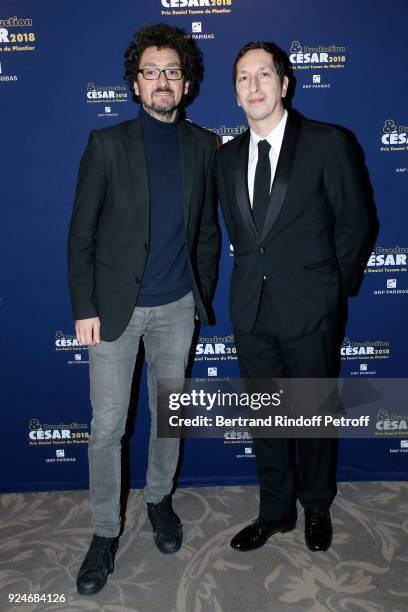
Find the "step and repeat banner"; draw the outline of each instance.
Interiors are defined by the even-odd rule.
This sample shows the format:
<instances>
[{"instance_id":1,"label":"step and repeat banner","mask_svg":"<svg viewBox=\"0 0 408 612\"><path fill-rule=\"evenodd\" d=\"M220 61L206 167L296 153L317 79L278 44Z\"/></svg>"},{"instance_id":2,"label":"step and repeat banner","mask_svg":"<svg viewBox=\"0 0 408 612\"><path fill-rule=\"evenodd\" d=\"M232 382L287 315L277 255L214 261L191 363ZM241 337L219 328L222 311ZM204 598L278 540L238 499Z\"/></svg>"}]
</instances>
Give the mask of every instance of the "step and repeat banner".
<instances>
[{"instance_id":1,"label":"step and repeat banner","mask_svg":"<svg viewBox=\"0 0 408 612\"><path fill-rule=\"evenodd\" d=\"M79 161L91 130L133 118L138 111L123 80L123 54L135 30L149 23L164 22L179 26L196 39L205 57L205 76L198 99L187 109L190 120L216 133L224 143L246 129L245 118L235 101L230 72L237 51L248 40L273 40L289 54L297 84L292 106L309 118L344 126L352 131L363 150L381 225L375 248L369 260L360 294L350 301L348 326L341 351L343 377L387 378L407 376L408 211L407 206L408 161L408 85L405 75L407 0L324 1L238 0L89 0L80 3L61 0L2 0L0 8L1 210L2 271L0 297L2 375L1 490L13 491L87 488L87 447L91 415L88 384L88 353L75 339L66 278L66 242ZM376 439L340 440L339 480L398 480L407 478L408 422L390 406L384 413ZM229 429L222 439L186 440L178 483L185 486L256 482L254 452L250 436L245 431ZM217 325L201 328L194 355L193 376L215 379L238 377L236 351L227 306L232 254L225 231L220 276L215 302ZM135 389L129 421L130 442L126 450L130 485L138 487L144 484L149 423L145 371L141 367L139 392ZM388 437L398 427L400 437Z\"/></svg>"}]
</instances>

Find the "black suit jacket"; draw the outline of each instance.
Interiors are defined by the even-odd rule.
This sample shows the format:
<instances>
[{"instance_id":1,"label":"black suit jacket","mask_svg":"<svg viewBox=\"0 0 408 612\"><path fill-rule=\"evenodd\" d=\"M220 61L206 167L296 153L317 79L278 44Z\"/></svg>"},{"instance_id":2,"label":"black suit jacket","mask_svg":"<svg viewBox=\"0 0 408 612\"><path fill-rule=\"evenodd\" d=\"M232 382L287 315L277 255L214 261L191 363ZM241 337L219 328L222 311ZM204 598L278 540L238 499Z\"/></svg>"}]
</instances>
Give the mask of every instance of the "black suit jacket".
<instances>
[{"instance_id":1,"label":"black suit jacket","mask_svg":"<svg viewBox=\"0 0 408 612\"><path fill-rule=\"evenodd\" d=\"M101 321L101 339L111 341L119 337L129 321L136 301L143 276L149 245L149 190L143 142L139 119L91 132L88 144L81 161L68 242L68 276L74 319L84 319L98 316ZM213 134L182 119L179 124L184 205L184 222L190 275L195 302L201 320L205 325L212 321L211 302L216 284L219 249L219 232L216 215L216 190L213 166L217 142Z\"/></svg>"},{"instance_id":2,"label":"black suit jacket","mask_svg":"<svg viewBox=\"0 0 408 612\"><path fill-rule=\"evenodd\" d=\"M247 185L247 170L250 135L249 130L219 149L217 168L219 190L223 215L234 250L234 264L231 282L230 305L231 318L237 328L250 333L256 321L263 284L266 279L273 291L271 306L277 332L284 336L298 336L314 332L326 318L335 315L341 296L346 297L351 293L358 268L366 248L370 227L365 193L353 150L342 131L332 126L303 119L295 112L289 112L262 235L258 235L253 221Z\"/></svg>"}]
</instances>

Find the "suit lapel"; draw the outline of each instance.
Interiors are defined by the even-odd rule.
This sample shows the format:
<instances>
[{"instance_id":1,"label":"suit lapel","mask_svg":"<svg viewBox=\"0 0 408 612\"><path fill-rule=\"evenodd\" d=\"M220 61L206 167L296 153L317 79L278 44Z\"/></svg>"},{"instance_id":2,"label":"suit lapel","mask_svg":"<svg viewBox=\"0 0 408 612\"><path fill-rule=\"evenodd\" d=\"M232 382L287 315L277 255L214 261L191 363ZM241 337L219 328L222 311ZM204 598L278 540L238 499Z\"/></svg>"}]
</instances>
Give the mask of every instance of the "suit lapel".
<instances>
[{"instance_id":1,"label":"suit lapel","mask_svg":"<svg viewBox=\"0 0 408 612\"><path fill-rule=\"evenodd\" d=\"M130 163L131 171L131 178L136 202L140 207L140 222L145 229L145 234L148 238L149 230L149 219L150 213L149 188L145 154L141 129L140 122L137 118L129 124L126 143L126 147Z\"/></svg>"},{"instance_id":2,"label":"suit lapel","mask_svg":"<svg viewBox=\"0 0 408 612\"><path fill-rule=\"evenodd\" d=\"M282 143L275 175L270 196L269 203L261 238L261 242L265 239L276 222L283 206L289 182L296 150L300 129L300 121L293 113L289 113Z\"/></svg>"},{"instance_id":3,"label":"suit lapel","mask_svg":"<svg viewBox=\"0 0 408 612\"><path fill-rule=\"evenodd\" d=\"M239 144L236 160L235 169L235 195L237 203L247 227L257 242L259 241L259 236L253 220L248 190L248 162L250 135L250 130L248 129L243 135Z\"/></svg>"},{"instance_id":4,"label":"suit lapel","mask_svg":"<svg viewBox=\"0 0 408 612\"><path fill-rule=\"evenodd\" d=\"M181 155L182 182L184 211L184 222L186 231L187 231L191 199L195 172L196 156L196 148L194 139L189 130L186 122L182 120L179 124L179 132Z\"/></svg>"}]
</instances>

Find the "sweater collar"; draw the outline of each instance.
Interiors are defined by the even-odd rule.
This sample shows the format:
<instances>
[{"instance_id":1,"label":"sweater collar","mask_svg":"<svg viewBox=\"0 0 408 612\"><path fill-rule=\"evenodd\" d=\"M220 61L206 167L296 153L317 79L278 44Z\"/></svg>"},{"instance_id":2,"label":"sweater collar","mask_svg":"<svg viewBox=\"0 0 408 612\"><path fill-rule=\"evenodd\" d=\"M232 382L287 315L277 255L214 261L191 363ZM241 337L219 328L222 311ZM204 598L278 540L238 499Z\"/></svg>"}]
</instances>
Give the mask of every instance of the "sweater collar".
<instances>
[{"instance_id":1,"label":"sweater collar","mask_svg":"<svg viewBox=\"0 0 408 612\"><path fill-rule=\"evenodd\" d=\"M160 133L165 134L174 131L178 123L180 118L180 114L177 109L175 120L171 122L162 121L156 118L151 115L141 106L140 107L138 116L141 122L143 128L150 130L158 134Z\"/></svg>"}]
</instances>

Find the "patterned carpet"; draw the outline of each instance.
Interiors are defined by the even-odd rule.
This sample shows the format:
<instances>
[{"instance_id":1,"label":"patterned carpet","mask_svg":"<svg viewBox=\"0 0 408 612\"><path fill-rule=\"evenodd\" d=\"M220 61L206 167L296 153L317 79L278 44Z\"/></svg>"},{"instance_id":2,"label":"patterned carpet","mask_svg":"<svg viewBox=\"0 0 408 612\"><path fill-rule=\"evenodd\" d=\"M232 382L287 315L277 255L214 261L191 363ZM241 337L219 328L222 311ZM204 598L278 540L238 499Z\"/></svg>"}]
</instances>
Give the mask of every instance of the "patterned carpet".
<instances>
[{"instance_id":1,"label":"patterned carpet","mask_svg":"<svg viewBox=\"0 0 408 612\"><path fill-rule=\"evenodd\" d=\"M304 544L302 511L295 531L273 536L262 549L249 553L234 552L229 545L230 538L257 514L258 500L256 487L224 487L177 490L173 505L183 520L185 537L182 549L175 555L162 555L155 549L140 490L130 491L126 525L116 559L116 567L104 590L93 598L81 597L75 591L75 576L88 547L91 535L89 507L86 492L69 492L0 495L1 540L0 545L0 608L2 612L42 611L165 612L248 612L281 611L324 612L329 611L402 612L408 609L408 483L342 483L332 509L332 517L335 533L333 545L327 553L309 553ZM9 593L64 594L65 603L9 603Z\"/></svg>"}]
</instances>

